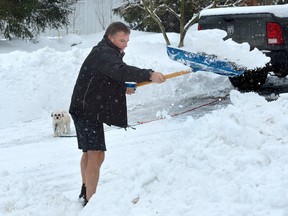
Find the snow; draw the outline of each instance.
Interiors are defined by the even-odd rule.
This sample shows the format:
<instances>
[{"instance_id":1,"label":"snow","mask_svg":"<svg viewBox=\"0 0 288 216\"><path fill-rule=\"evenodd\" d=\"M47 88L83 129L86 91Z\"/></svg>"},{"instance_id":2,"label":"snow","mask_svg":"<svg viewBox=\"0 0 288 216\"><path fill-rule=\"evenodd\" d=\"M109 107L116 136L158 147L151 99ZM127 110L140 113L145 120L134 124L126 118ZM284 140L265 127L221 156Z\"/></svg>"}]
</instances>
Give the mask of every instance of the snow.
<instances>
[{"instance_id":1,"label":"snow","mask_svg":"<svg viewBox=\"0 0 288 216\"><path fill-rule=\"evenodd\" d=\"M59 39L40 38L37 44L19 41L0 41L0 116L0 153L0 216L81 216L102 215L149 216L156 215L174 216L178 215L187 216L232 216L288 216L288 194L287 147L288 139L287 135L288 94L281 94L278 99L270 102L255 93L241 93L233 89L227 77L219 76L209 72L192 73L168 80L163 84L151 84L138 88L135 95L127 96L131 124L135 124L140 119L150 120L162 114L166 119L135 126L137 130L105 127L107 149L106 158L102 168L98 190L84 209L78 199L81 183L79 164L81 153L78 149L75 137L67 138L53 138L50 113L55 109L67 110L75 81L82 63L94 44L101 39L103 33L83 36L72 35ZM126 52L125 61L130 64L145 68L151 68L166 74L177 71L190 69L168 58L162 34L137 32L133 31ZM206 52L215 52L228 58L234 55L233 49L239 51L239 55L251 58L251 54L246 44L237 44L231 41L223 44L220 31L204 31L200 34L190 32L185 43L187 48L192 39ZM177 104L182 107L181 103L186 100L217 98L228 94L232 103L196 118L191 113L173 118L167 112L167 104ZM169 33L172 44L177 44L180 35ZM206 40L201 40L203 36L213 38L214 47ZM266 59L259 57L260 65ZM158 108L152 112L151 107ZM75 133L74 126L71 133Z\"/></svg>"},{"instance_id":2,"label":"snow","mask_svg":"<svg viewBox=\"0 0 288 216\"><path fill-rule=\"evenodd\" d=\"M239 68L246 68L252 70L256 68L263 68L266 64L270 62L270 58L265 56L262 52L255 48L250 52L250 45L247 43L243 43L239 44L235 43L232 39L222 40L227 36L227 32L217 29L214 30L208 30L194 31L187 35L185 47L183 49L188 51L195 52L203 52L204 49L207 54L215 55L221 60L225 60L236 63ZM254 60L257 59L257 61Z\"/></svg>"},{"instance_id":3,"label":"snow","mask_svg":"<svg viewBox=\"0 0 288 216\"><path fill-rule=\"evenodd\" d=\"M239 14L258 13L269 13L273 14L278 17L287 17L288 15L288 4L284 4L286 5L276 5L256 6L237 7L221 8L214 8L202 10L200 13L200 17L203 16L215 15L230 14Z\"/></svg>"}]
</instances>

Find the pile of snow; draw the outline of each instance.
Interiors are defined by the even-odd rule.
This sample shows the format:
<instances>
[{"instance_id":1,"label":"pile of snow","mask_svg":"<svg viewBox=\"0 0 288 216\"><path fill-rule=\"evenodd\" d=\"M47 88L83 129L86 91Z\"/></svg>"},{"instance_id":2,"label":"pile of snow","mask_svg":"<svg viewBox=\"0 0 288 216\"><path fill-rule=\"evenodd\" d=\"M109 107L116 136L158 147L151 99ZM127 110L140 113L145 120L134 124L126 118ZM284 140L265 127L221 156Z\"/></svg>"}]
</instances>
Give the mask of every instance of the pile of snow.
<instances>
[{"instance_id":1,"label":"pile of snow","mask_svg":"<svg viewBox=\"0 0 288 216\"><path fill-rule=\"evenodd\" d=\"M269 102L255 93L242 94L232 90L230 97L232 104L225 108L217 110L198 119L190 117L186 119L167 119L139 126L134 130L111 130L106 132L107 151L97 192L83 210L77 198L81 184L79 169L80 152L76 148L76 139L53 138L48 118L11 128L18 131L15 135L9 128L1 130L1 137L6 138L6 142L1 142L0 195L0 215L11 216L21 215L34 216L59 216L124 215L131 216L136 215L191 216L232 215L243 216L247 215L264 216L288 216L288 177L287 168L288 160L286 155L288 139L287 135L288 125L286 118L288 111L288 94L283 95L276 101ZM39 130L31 133L32 126Z\"/></svg>"},{"instance_id":2,"label":"pile of snow","mask_svg":"<svg viewBox=\"0 0 288 216\"><path fill-rule=\"evenodd\" d=\"M37 179L38 178L34 179L35 177L23 174L18 174L16 178L7 171L3 171L0 174L0 179L2 188L0 193L1 197L0 208L0 215L15 215L44 216L53 215L57 216L66 215L76 216L81 209L81 207L70 200L68 200L65 196L50 185L43 185L43 183L39 183Z\"/></svg>"},{"instance_id":3,"label":"pile of snow","mask_svg":"<svg viewBox=\"0 0 288 216\"><path fill-rule=\"evenodd\" d=\"M107 151L101 174L98 190L84 210L77 198L80 192L81 182L79 163L81 153L77 148L76 138L53 138L50 113L55 109L68 109L71 95L81 64L91 49L101 38L103 33L93 35L83 36L70 35L60 39L40 39L39 44L30 44L19 42L0 41L1 48L0 61L0 133L1 137L0 144L0 215L11 216L25 215L30 216L82 216L101 215L150 216L154 215L165 216L183 215L208 216L214 215L229 216L288 216L288 183L287 160L288 126L287 118L288 110L288 94L281 95L277 101L268 102L262 97L254 93L243 94L233 90L228 78L207 72L193 73L169 80L161 85L152 84L138 88L136 94L128 97L129 109L138 110L141 116L147 115L146 107L159 104L159 112L165 110L166 101L173 102L190 99L222 96L230 93L231 105L214 111L197 119L192 117L172 118L141 125L127 131L113 128L106 132ZM190 69L185 66L168 58L164 41L161 34L133 32L125 56L125 61L130 64L167 73ZM237 50L241 55L248 54L246 45L238 45L231 42L223 43L218 31L203 31L200 35L195 33L192 38L188 35L186 45L193 39L195 43L201 43L207 53L213 52L233 57L233 51L229 55L226 50ZM214 46L220 49L212 51L213 46L205 46L206 40L201 42L201 37L214 34ZM178 34L169 34L171 41L176 44L179 38ZM148 114L155 117L158 112Z\"/></svg>"},{"instance_id":4,"label":"pile of snow","mask_svg":"<svg viewBox=\"0 0 288 216\"><path fill-rule=\"evenodd\" d=\"M278 17L287 17L288 15L288 4L284 4L286 5L274 5L256 6L236 7L218 8L214 8L202 10L200 13L200 17L203 16L217 15L230 14L238 14L265 13L269 13L273 14Z\"/></svg>"},{"instance_id":5,"label":"pile of snow","mask_svg":"<svg viewBox=\"0 0 288 216\"><path fill-rule=\"evenodd\" d=\"M232 104L225 109L217 110L199 119L189 118L183 122L173 119L138 127L136 131L128 131L128 135L118 131L107 134L112 145L109 151L102 185L87 207L81 212L80 216L97 215L155 215L168 216L183 215L208 216L215 215L228 216L233 215L242 216L247 215L268 216L288 216L284 212L288 205L288 179L287 166L288 160L286 156L288 137L284 135L288 132L288 123L285 117L288 113L288 96L283 94L278 101L268 102L263 98L254 93L242 94L233 90L230 95Z\"/></svg>"},{"instance_id":6,"label":"pile of snow","mask_svg":"<svg viewBox=\"0 0 288 216\"><path fill-rule=\"evenodd\" d=\"M268 63L270 62L270 58L268 57L256 48L251 51L249 43L235 43L232 39L222 40L227 36L227 32L219 29L209 30L194 31L187 35L186 41L184 49L195 53L200 52L200 53L204 52L208 54L215 55L221 60L225 60L236 63L239 68L245 68L249 69L262 68ZM257 61L254 60L257 59Z\"/></svg>"}]
</instances>

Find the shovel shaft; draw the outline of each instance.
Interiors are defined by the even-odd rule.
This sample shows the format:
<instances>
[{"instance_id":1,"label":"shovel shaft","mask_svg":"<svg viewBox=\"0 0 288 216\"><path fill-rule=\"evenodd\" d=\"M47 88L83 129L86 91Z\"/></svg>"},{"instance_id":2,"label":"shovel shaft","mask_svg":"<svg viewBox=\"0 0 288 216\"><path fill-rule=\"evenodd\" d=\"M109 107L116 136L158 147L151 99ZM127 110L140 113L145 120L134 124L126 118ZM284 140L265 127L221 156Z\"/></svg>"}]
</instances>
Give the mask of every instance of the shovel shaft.
<instances>
[{"instance_id":1,"label":"shovel shaft","mask_svg":"<svg viewBox=\"0 0 288 216\"><path fill-rule=\"evenodd\" d=\"M190 73L192 72L189 71L180 71L172 73L165 75L164 74L165 79L168 79L183 75ZM149 84L154 83L151 81L147 81L145 82L141 82L136 84L137 88L138 87Z\"/></svg>"}]
</instances>

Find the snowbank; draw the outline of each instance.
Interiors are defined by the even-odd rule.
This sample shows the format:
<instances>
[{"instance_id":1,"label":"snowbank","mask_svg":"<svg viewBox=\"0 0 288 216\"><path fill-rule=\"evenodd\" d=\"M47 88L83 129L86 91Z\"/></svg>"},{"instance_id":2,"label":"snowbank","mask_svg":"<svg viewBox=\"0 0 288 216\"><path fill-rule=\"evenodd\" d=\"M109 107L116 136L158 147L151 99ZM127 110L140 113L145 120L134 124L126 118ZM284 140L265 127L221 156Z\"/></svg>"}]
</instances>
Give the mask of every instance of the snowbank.
<instances>
[{"instance_id":1,"label":"snowbank","mask_svg":"<svg viewBox=\"0 0 288 216\"><path fill-rule=\"evenodd\" d=\"M50 114L53 109L68 109L72 90L81 64L91 48L92 38L101 38L98 34L85 37L71 36L60 40L50 41L52 45L37 48L30 45L25 52L26 43L16 51L10 45L6 46L6 52L0 54L0 133L1 137L0 144L0 215L11 216L23 215L28 216L89 216L93 215L114 216L118 215L133 216L179 216L218 216L288 216L288 158L286 154L288 139L288 94L282 94L277 101L268 102L262 97L254 93L243 94L233 90L227 78L210 73L199 72L172 79L161 85L152 84L137 89L137 94L128 97L129 109L139 110L139 116L147 115L146 107L158 103L160 113L165 109L166 100L172 103L186 99L193 100L198 97L222 96L230 92L231 104L196 119L189 113L187 117L171 118L137 126L135 130L120 130L113 128L106 132L107 151L101 174L98 190L84 210L78 200L81 184L79 165L81 153L77 148L76 138L53 138ZM125 59L127 63L150 68L167 73L188 68L179 63L174 62L167 57L164 43L161 34L143 34L139 32L133 32ZM216 43L223 44L218 48L228 45L215 37ZM178 39L175 34L171 34L172 41L176 43ZM238 50L240 46L227 42ZM70 47L76 41L78 45ZM196 38L194 44L201 40ZM215 35L223 33L215 31Z\"/></svg>"},{"instance_id":2,"label":"snowbank","mask_svg":"<svg viewBox=\"0 0 288 216\"><path fill-rule=\"evenodd\" d=\"M284 4L286 5L276 5L256 6L237 7L221 8L215 8L202 10L200 13L200 17L203 16L211 15L230 14L238 14L257 13L271 13L278 17L287 17L288 13L288 4Z\"/></svg>"}]
</instances>

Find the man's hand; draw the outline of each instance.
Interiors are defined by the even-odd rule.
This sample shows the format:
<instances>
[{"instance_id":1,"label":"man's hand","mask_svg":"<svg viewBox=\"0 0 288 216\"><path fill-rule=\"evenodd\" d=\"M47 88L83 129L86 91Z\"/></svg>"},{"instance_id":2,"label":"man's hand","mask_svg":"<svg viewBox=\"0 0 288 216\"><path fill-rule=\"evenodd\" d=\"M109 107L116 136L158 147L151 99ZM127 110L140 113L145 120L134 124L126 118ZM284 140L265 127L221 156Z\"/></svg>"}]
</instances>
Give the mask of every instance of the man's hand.
<instances>
[{"instance_id":1,"label":"man's hand","mask_svg":"<svg viewBox=\"0 0 288 216\"><path fill-rule=\"evenodd\" d=\"M152 72L150 78L151 81L156 83L160 83L165 82L166 79L165 78L163 74L159 72Z\"/></svg>"},{"instance_id":2,"label":"man's hand","mask_svg":"<svg viewBox=\"0 0 288 216\"><path fill-rule=\"evenodd\" d=\"M126 90L126 94L130 95L135 93L136 89L135 88L131 88L127 87Z\"/></svg>"}]
</instances>

